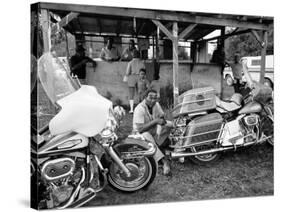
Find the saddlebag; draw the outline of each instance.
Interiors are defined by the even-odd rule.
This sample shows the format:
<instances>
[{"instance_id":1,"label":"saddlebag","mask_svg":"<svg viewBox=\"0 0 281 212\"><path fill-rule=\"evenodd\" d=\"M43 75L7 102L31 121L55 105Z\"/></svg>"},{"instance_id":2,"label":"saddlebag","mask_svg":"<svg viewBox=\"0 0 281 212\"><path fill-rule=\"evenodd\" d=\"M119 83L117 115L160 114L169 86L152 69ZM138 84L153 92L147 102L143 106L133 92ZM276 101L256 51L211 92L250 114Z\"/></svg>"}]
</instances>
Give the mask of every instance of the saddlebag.
<instances>
[{"instance_id":1,"label":"saddlebag","mask_svg":"<svg viewBox=\"0 0 281 212\"><path fill-rule=\"evenodd\" d=\"M223 120L220 114L218 113L214 113L210 114L207 114L207 115L194 118L187 126L186 137L184 145L192 144L200 142L209 141L215 141L217 140L222 126Z\"/></svg>"},{"instance_id":2,"label":"saddlebag","mask_svg":"<svg viewBox=\"0 0 281 212\"><path fill-rule=\"evenodd\" d=\"M202 88L198 88L187 91L182 94L178 97L178 103L173 110L173 117L176 117L180 115L187 114L202 112L216 108L215 95L215 90L211 87L206 87Z\"/></svg>"}]
</instances>

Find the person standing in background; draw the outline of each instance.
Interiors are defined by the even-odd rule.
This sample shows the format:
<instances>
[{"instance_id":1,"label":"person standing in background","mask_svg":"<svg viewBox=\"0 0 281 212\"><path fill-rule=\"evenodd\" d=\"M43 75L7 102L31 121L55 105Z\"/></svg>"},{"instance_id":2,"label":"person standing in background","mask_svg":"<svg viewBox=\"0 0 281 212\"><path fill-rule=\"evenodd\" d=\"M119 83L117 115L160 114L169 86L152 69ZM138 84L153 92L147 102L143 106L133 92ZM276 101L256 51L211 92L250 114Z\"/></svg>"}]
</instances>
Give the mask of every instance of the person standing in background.
<instances>
[{"instance_id":1,"label":"person standing in background","mask_svg":"<svg viewBox=\"0 0 281 212\"><path fill-rule=\"evenodd\" d=\"M139 75L139 79L137 83L137 90L139 99L139 103L140 102L144 99L145 93L150 87L150 83L149 82L146 78L146 70L142 68L141 70L140 68Z\"/></svg>"},{"instance_id":2,"label":"person standing in background","mask_svg":"<svg viewBox=\"0 0 281 212\"><path fill-rule=\"evenodd\" d=\"M131 38L129 45L129 46L127 49L126 47L122 54L121 59L123 61L131 61L133 58L133 51L136 49L134 40L132 39Z\"/></svg>"},{"instance_id":3,"label":"person standing in background","mask_svg":"<svg viewBox=\"0 0 281 212\"><path fill-rule=\"evenodd\" d=\"M71 74L78 77L79 80L81 84L86 84L86 64L88 63L92 63L94 69L96 66L96 62L90 58L86 56L85 55L85 51L84 47L80 44L78 44L76 48L76 53L70 59Z\"/></svg>"},{"instance_id":4,"label":"person standing in background","mask_svg":"<svg viewBox=\"0 0 281 212\"><path fill-rule=\"evenodd\" d=\"M130 109L129 113L133 113L134 105L134 97L137 84L139 77L139 73L140 69L145 69L145 65L143 61L140 59L140 55L139 51L135 49L133 52L133 58L128 64L125 76L124 77L123 81L128 83L129 91L129 101Z\"/></svg>"},{"instance_id":5,"label":"person standing in background","mask_svg":"<svg viewBox=\"0 0 281 212\"><path fill-rule=\"evenodd\" d=\"M234 87L234 92L236 93L240 93L240 88L242 80L243 67L241 63L240 62L240 56L237 52L234 57L234 62L226 62L226 64L227 64L231 67L233 75L234 81L233 85Z\"/></svg>"}]
</instances>

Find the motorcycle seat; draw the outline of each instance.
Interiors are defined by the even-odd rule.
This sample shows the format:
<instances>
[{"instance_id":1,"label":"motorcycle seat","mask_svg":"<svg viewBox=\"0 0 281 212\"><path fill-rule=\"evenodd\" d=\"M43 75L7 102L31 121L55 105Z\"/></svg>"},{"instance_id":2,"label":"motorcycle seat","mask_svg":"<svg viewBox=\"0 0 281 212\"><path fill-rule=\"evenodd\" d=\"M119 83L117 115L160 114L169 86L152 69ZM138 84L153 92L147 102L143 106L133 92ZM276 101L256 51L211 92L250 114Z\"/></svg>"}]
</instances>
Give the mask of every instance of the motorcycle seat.
<instances>
[{"instance_id":1,"label":"motorcycle seat","mask_svg":"<svg viewBox=\"0 0 281 212\"><path fill-rule=\"evenodd\" d=\"M221 113L225 113L234 111L242 107L241 106L241 105L243 98L241 94L234 93L230 100L220 100L216 95L216 110Z\"/></svg>"}]
</instances>

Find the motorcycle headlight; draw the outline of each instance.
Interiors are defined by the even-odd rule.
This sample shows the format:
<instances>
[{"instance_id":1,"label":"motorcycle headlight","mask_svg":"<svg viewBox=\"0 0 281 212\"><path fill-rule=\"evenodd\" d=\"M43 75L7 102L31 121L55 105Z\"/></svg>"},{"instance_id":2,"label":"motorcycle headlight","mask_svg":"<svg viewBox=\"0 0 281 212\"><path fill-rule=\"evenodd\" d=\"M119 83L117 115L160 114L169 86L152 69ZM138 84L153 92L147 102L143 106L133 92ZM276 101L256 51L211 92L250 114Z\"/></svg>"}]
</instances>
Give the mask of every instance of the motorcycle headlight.
<instances>
[{"instance_id":1,"label":"motorcycle headlight","mask_svg":"<svg viewBox=\"0 0 281 212\"><path fill-rule=\"evenodd\" d=\"M105 128L101 133L102 138L108 138L112 136L113 135L113 131L109 128Z\"/></svg>"}]
</instances>

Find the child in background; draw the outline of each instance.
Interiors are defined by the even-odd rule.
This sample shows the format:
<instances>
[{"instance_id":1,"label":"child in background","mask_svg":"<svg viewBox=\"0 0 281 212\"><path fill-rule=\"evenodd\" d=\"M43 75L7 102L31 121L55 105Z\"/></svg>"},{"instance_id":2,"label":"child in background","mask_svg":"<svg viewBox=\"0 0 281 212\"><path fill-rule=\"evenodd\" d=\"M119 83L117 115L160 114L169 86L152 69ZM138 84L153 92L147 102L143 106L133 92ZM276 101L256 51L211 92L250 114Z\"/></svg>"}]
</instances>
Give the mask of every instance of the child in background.
<instances>
[{"instance_id":1,"label":"child in background","mask_svg":"<svg viewBox=\"0 0 281 212\"><path fill-rule=\"evenodd\" d=\"M150 87L149 81L146 78L146 70L142 68L141 70L140 68L139 74L139 78L137 84L137 88L139 100L140 103L143 100L146 90L148 90Z\"/></svg>"}]
</instances>

